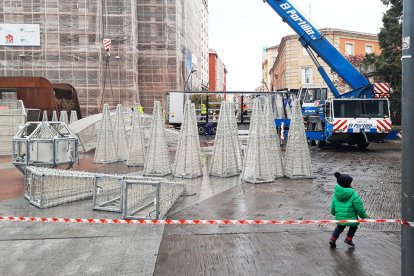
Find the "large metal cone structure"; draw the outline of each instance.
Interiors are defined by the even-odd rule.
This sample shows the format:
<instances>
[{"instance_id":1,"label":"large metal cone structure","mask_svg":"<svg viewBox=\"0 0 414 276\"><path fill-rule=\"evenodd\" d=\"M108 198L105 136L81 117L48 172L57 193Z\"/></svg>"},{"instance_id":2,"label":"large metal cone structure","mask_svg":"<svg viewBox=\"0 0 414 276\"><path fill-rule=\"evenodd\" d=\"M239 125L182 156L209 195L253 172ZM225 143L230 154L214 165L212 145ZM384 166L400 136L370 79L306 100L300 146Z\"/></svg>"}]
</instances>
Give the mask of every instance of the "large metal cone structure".
<instances>
[{"instance_id":1,"label":"large metal cone structure","mask_svg":"<svg viewBox=\"0 0 414 276\"><path fill-rule=\"evenodd\" d=\"M211 159L210 168L210 175L222 177L229 177L239 175L240 171L240 167L237 154L237 146L234 140L234 130L231 123L233 119L229 116L234 116L234 113L230 114L229 106L225 101L221 102L220 112L217 129L214 145L213 154Z\"/></svg>"},{"instance_id":2,"label":"large metal cone structure","mask_svg":"<svg viewBox=\"0 0 414 276\"><path fill-rule=\"evenodd\" d=\"M285 176L289 178L299 179L304 178L310 178L312 177L310 154L306 137L305 129L299 100L294 100L292 107L292 116L289 130L288 139L285 157Z\"/></svg>"},{"instance_id":3,"label":"large metal cone structure","mask_svg":"<svg viewBox=\"0 0 414 276\"><path fill-rule=\"evenodd\" d=\"M68 115L66 110L62 110L60 116L60 121L66 123L64 124L68 125Z\"/></svg>"},{"instance_id":4,"label":"large metal cone structure","mask_svg":"<svg viewBox=\"0 0 414 276\"><path fill-rule=\"evenodd\" d=\"M256 98L254 102L252 115L250 123L249 133L246 156L242 174L242 180L252 183L259 183L272 182L274 179L274 172L272 171L270 162L272 161L269 145L269 136L268 131L264 128L267 126L260 98Z\"/></svg>"},{"instance_id":5,"label":"large metal cone structure","mask_svg":"<svg viewBox=\"0 0 414 276\"><path fill-rule=\"evenodd\" d=\"M132 130L130 138L130 142L127 163L128 166L144 166L145 158L145 152L144 133L141 114L140 113L140 106L136 105L134 108L132 124Z\"/></svg>"},{"instance_id":6,"label":"large metal cone structure","mask_svg":"<svg viewBox=\"0 0 414 276\"><path fill-rule=\"evenodd\" d=\"M108 104L104 104L103 109L102 117L99 131L98 136L97 145L95 150L94 163L113 163L118 162L118 158L116 148L110 113Z\"/></svg>"},{"instance_id":7,"label":"large metal cone structure","mask_svg":"<svg viewBox=\"0 0 414 276\"><path fill-rule=\"evenodd\" d=\"M175 159L173 166L173 173L174 177L190 178L194 178L202 176L201 151L198 132L195 109L194 104L192 104L190 100L187 100L185 105L184 112L184 120L181 128Z\"/></svg>"},{"instance_id":8,"label":"large metal cone structure","mask_svg":"<svg viewBox=\"0 0 414 276\"><path fill-rule=\"evenodd\" d=\"M114 127L114 136L117 152L119 162L120 161L126 161L128 157L128 143L125 126L123 115L122 106L121 104L118 104L116 110L115 120Z\"/></svg>"},{"instance_id":9,"label":"large metal cone structure","mask_svg":"<svg viewBox=\"0 0 414 276\"><path fill-rule=\"evenodd\" d=\"M77 121L78 121L78 119L77 112L73 110L72 109L70 116L69 124L71 124Z\"/></svg>"},{"instance_id":10,"label":"large metal cone structure","mask_svg":"<svg viewBox=\"0 0 414 276\"><path fill-rule=\"evenodd\" d=\"M233 103L229 102L225 102L228 106L230 123L230 126L232 130L232 134L233 142L235 146L235 148L237 159L238 168L241 173L243 165L242 158L241 143L239 137L237 120L236 119L234 107Z\"/></svg>"},{"instance_id":11,"label":"large metal cone structure","mask_svg":"<svg viewBox=\"0 0 414 276\"><path fill-rule=\"evenodd\" d=\"M144 168L144 176L163 176L171 174L171 167L169 154L168 147L166 142L165 131L162 116L162 110L161 103L157 100L154 104L152 120L151 131L151 139L146 158Z\"/></svg>"},{"instance_id":12,"label":"large metal cone structure","mask_svg":"<svg viewBox=\"0 0 414 276\"><path fill-rule=\"evenodd\" d=\"M57 112L55 109L52 114L52 120L53 122L57 122L58 120Z\"/></svg>"},{"instance_id":13,"label":"large metal cone structure","mask_svg":"<svg viewBox=\"0 0 414 276\"><path fill-rule=\"evenodd\" d=\"M269 164L272 174L273 178L279 178L284 176L283 168L282 157L280 146L280 141L277 132L276 126L274 120L275 116L272 108L270 99L266 98L263 110L264 114L264 119L265 127L264 129L267 135L267 140L269 144L268 146L269 152L269 157L270 159Z\"/></svg>"},{"instance_id":14,"label":"large metal cone structure","mask_svg":"<svg viewBox=\"0 0 414 276\"><path fill-rule=\"evenodd\" d=\"M48 117L47 110L44 110L43 113L42 121L48 121Z\"/></svg>"}]
</instances>

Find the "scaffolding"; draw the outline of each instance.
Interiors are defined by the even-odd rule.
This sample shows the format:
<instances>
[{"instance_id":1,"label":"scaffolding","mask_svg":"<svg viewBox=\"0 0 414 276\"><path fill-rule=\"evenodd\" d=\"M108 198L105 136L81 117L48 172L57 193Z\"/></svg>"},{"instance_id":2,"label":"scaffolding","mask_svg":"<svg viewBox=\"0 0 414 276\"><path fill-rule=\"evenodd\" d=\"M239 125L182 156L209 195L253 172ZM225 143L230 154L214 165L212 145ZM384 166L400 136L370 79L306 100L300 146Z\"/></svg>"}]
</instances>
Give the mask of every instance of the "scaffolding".
<instances>
[{"instance_id":1,"label":"scaffolding","mask_svg":"<svg viewBox=\"0 0 414 276\"><path fill-rule=\"evenodd\" d=\"M206 71L208 67L208 50L202 48L202 43L207 41L202 35L207 23L200 20L203 10L206 15L207 3L202 0L193 1L177 0L170 1L160 0L89 0L69 1L47 0L15 0L11 1L0 1L0 23L31 24L39 24L41 47L0 47L0 76L42 76L54 83L68 83L74 85L77 91L82 114L87 115L101 112L102 103L108 103L112 109L117 104L128 106L140 101L146 112L151 113L154 100L165 101L165 92L183 89L185 81L194 68L198 70L190 76L191 86L200 88L202 71ZM109 55L103 48L102 41L106 38L111 39L112 43ZM209 76L204 76L204 84Z\"/></svg>"},{"instance_id":2,"label":"scaffolding","mask_svg":"<svg viewBox=\"0 0 414 276\"><path fill-rule=\"evenodd\" d=\"M10 155L12 152L12 141L13 137L26 122L27 116L23 102L20 100L0 100L0 155Z\"/></svg>"}]
</instances>

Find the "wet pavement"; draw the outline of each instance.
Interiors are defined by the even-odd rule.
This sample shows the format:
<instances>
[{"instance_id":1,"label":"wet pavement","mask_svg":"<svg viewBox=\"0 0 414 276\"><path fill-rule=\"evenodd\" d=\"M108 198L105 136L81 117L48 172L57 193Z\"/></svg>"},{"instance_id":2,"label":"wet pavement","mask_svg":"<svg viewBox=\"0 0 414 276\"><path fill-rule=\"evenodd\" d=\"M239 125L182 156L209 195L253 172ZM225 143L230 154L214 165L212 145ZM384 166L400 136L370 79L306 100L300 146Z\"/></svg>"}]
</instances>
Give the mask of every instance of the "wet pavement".
<instances>
[{"instance_id":1,"label":"wet pavement","mask_svg":"<svg viewBox=\"0 0 414 276\"><path fill-rule=\"evenodd\" d=\"M362 224L355 237L356 248L352 251L340 238L336 250L331 250L327 241L335 225L252 225L244 226L191 225L185 226L169 225L165 226L52 224L7 222L0 222L0 275L153 275L383 275L400 275L400 226L392 224ZM354 185L363 200L368 214L373 218L399 218L401 176L400 178L401 151L399 143L372 143L367 151L360 151L353 147L328 148L321 150L313 147L311 154L315 179L305 180L279 179L273 183L256 185L240 182L239 177L225 179L207 176L194 180L184 180L188 186L187 194L179 200L170 212L169 218L176 219L333 219L328 210L334 186L333 172L337 171L351 174L354 178ZM23 216L119 218L120 214L92 211L91 200L40 210L30 205L23 197L23 176L9 167L6 160L0 158L0 215ZM123 164L109 165L93 165L93 155L83 155L77 170L140 174L143 168L129 168Z\"/></svg>"}]
</instances>

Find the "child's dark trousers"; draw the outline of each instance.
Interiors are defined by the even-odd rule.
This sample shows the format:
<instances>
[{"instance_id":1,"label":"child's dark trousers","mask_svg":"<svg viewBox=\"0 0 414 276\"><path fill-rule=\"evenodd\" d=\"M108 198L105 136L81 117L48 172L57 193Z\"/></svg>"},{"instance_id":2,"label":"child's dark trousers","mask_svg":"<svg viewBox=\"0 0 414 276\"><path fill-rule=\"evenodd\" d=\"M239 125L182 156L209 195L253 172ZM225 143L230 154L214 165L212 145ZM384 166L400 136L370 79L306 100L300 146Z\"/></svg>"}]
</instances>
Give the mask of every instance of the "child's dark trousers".
<instances>
[{"instance_id":1,"label":"child's dark trousers","mask_svg":"<svg viewBox=\"0 0 414 276\"><path fill-rule=\"evenodd\" d=\"M338 225L337 226L333 233L332 234L332 238L336 239L335 240L339 238L340 234L345 230L346 226ZM347 237L351 239L353 238L358 228L357 226L350 226L347 235Z\"/></svg>"}]
</instances>

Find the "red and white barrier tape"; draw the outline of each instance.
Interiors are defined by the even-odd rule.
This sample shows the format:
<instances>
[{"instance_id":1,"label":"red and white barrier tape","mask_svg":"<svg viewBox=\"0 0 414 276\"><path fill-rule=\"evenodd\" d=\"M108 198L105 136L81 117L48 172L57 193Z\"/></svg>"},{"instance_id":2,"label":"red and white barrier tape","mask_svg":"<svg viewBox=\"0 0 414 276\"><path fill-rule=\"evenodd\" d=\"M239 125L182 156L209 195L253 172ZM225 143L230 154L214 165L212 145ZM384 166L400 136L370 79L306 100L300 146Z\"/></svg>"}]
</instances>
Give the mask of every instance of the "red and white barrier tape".
<instances>
[{"instance_id":1,"label":"red and white barrier tape","mask_svg":"<svg viewBox=\"0 0 414 276\"><path fill-rule=\"evenodd\" d=\"M81 218L44 218L0 216L0 221L31 222L73 223L96 224L146 224L153 225L157 224L174 225L306 225L344 223L352 223L356 222L361 223L395 223L414 227L414 222L410 222L398 219L370 219L348 220L167 220L134 220L124 219L126 220L118 219L101 219L91 218L87 219Z\"/></svg>"}]
</instances>

